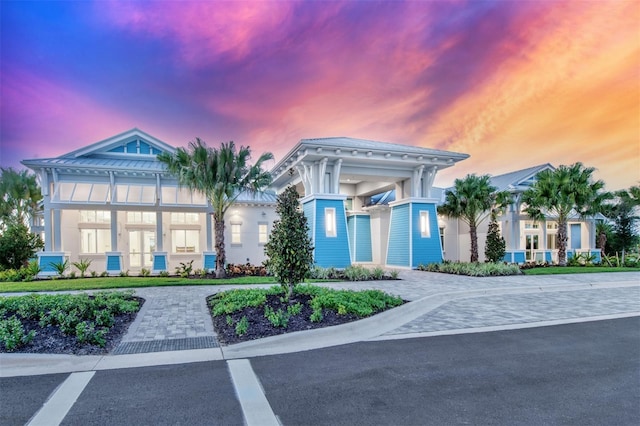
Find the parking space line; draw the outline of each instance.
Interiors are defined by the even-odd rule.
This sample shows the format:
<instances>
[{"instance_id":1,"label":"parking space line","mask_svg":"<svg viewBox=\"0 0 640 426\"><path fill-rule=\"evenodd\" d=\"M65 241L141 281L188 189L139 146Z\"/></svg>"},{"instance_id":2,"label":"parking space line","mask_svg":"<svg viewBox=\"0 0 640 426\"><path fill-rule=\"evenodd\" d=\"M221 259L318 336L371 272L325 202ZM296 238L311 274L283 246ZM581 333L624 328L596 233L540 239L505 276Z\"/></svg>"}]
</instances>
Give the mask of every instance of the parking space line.
<instances>
[{"instance_id":1,"label":"parking space line","mask_svg":"<svg viewBox=\"0 0 640 426\"><path fill-rule=\"evenodd\" d=\"M227 362L229 370L245 419L246 424L250 426L258 425L263 426L273 425L276 426L281 425L269 404L259 380L255 374L248 359L240 359L238 360L231 360Z\"/></svg>"},{"instance_id":2,"label":"parking space line","mask_svg":"<svg viewBox=\"0 0 640 426\"><path fill-rule=\"evenodd\" d=\"M86 372L72 373L51 395L41 408L27 424L29 426L37 426L41 425L46 426L59 425L67 414L95 373L95 371Z\"/></svg>"}]
</instances>

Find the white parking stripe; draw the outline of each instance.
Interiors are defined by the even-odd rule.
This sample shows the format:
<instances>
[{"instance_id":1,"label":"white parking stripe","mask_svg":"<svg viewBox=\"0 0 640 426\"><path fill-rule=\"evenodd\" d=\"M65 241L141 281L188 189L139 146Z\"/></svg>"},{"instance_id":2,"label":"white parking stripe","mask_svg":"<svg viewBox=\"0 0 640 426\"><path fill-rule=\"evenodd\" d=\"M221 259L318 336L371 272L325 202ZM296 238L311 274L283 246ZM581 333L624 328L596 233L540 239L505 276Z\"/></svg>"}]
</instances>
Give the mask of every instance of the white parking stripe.
<instances>
[{"instance_id":1,"label":"white parking stripe","mask_svg":"<svg viewBox=\"0 0 640 426\"><path fill-rule=\"evenodd\" d=\"M241 405L247 426L266 426L271 425L278 426L280 424L271 407L265 395L261 385L250 364L249 360L245 359L231 360L227 362L230 373L239 401Z\"/></svg>"},{"instance_id":2,"label":"white parking stripe","mask_svg":"<svg viewBox=\"0 0 640 426\"><path fill-rule=\"evenodd\" d=\"M32 418L27 426L40 426L38 425L48 426L59 425L67 414L95 373L95 371L87 372L72 373L52 394L42 407Z\"/></svg>"}]
</instances>

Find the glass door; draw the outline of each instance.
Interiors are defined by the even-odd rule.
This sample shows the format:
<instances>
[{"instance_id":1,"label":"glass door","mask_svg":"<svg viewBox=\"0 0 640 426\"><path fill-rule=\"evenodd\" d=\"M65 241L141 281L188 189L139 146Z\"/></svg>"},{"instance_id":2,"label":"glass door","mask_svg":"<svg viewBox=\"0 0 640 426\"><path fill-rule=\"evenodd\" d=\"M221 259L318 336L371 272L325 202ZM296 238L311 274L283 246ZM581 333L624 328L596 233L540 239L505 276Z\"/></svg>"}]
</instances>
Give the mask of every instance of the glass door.
<instances>
[{"instance_id":1,"label":"glass door","mask_svg":"<svg viewBox=\"0 0 640 426\"><path fill-rule=\"evenodd\" d=\"M152 266L153 258L152 254L155 250L155 232L148 230L129 230L129 266L133 268L141 268L143 267L148 268Z\"/></svg>"},{"instance_id":2,"label":"glass door","mask_svg":"<svg viewBox=\"0 0 640 426\"><path fill-rule=\"evenodd\" d=\"M525 246L526 253L525 258L526 256L526 261L531 261L535 260L535 253L539 248L539 235L535 234L529 234L525 236L526 238L526 248Z\"/></svg>"}]
</instances>

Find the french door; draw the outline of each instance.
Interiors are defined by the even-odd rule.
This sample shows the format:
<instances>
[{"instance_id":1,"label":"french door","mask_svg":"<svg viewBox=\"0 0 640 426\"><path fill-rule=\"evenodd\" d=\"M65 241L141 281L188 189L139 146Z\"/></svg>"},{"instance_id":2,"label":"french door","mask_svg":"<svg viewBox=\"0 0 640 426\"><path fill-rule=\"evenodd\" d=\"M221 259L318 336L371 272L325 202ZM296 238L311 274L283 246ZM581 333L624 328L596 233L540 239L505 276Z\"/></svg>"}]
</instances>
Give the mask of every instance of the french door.
<instances>
[{"instance_id":1,"label":"french door","mask_svg":"<svg viewBox=\"0 0 640 426\"><path fill-rule=\"evenodd\" d=\"M152 254L155 250L155 231L145 230L129 230L129 266L133 268L148 268L152 266L153 259Z\"/></svg>"},{"instance_id":2,"label":"french door","mask_svg":"<svg viewBox=\"0 0 640 426\"><path fill-rule=\"evenodd\" d=\"M528 234L525 236L526 240L526 244L525 248L526 252L526 261L531 261L535 260L535 253L539 248L539 235L535 234Z\"/></svg>"}]
</instances>

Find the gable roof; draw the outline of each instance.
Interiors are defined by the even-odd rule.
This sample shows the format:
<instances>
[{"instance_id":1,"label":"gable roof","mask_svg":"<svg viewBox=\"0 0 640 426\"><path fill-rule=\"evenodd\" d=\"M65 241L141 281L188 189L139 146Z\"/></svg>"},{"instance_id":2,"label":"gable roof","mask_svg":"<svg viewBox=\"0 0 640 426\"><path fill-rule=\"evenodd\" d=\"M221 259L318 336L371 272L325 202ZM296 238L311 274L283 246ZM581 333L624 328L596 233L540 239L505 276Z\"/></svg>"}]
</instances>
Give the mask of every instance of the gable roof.
<instances>
[{"instance_id":1,"label":"gable roof","mask_svg":"<svg viewBox=\"0 0 640 426\"><path fill-rule=\"evenodd\" d=\"M154 172L162 172L164 168L163 164L156 160L156 156L161 152L175 153L176 148L139 129L135 128L130 130L54 158L32 159L21 161L23 165L35 170L42 167L90 169L95 170L128 170Z\"/></svg>"},{"instance_id":2,"label":"gable roof","mask_svg":"<svg viewBox=\"0 0 640 426\"><path fill-rule=\"evenodd\" d=\"M491 184L496 187L500 191L523 191L529 187L533 182L535 177L540 171L549 169L554 170L555 169L550 163L540 165L496 176L491 176Z\"/></svg>"}]
</instances>

